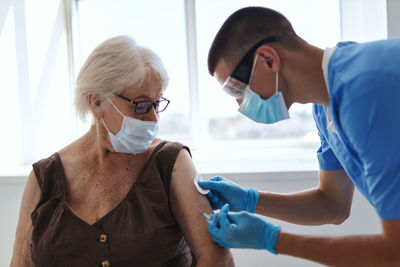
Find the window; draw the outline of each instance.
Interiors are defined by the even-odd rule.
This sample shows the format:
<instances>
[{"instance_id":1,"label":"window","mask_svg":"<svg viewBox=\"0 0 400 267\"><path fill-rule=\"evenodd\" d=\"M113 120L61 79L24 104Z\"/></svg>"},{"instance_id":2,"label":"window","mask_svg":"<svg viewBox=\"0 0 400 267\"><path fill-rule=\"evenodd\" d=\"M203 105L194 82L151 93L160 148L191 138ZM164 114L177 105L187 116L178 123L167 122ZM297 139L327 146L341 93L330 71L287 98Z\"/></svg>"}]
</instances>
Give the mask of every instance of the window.
<instances>
[{"instance_id":1,"label":"window","mask_svg":"<svg viewBox=\"0 0 400 267\"><path fill-rule=\"evenodd\" d=\"M162 138L180 141L190 146L199 162L210 160L209 168L217 172L223 160L232 161L231 165L224 165L227 171L232 165L247 165L249 169L261 171L279 166L283 169L288 167L281 162L287 159L296 167L307 166L308 159L314 158L318 140L312 119L310 105L293 105L290 111L291 120L271 125L259 125L245 118L237 112L237 105L233 99L223 93L218 82L207 73L206 60L211 42L222 23L232 13L243 6L260 5L275 9L287 16L300 36L321 48L334 45L340 39L362 41L386 38L387 32L386 1L376 0L365 1L359 0L346 1L336 0L267 0L167 0L44 0L40 1L6 0L0 2L0 78L3 96L0 100L0 146L3 150L0 154L0 174L11 173L14 167L26 165L29 170L31 163L60 149L77 138L88 129L88 124L82 125L75 114L73 104L73 88L74 78L81 65L93 48L107 38L122 34L132 35L139 43L155 51L162 59L170 75L170 84L165 96L172 100L170 106L161 116L160 134ZM392 15L392 29L398 24ZM375 19L370 21L371 13Z\"/></svg>"},{"instance_id":2,"label":"window","mask_svg":"<svg viewBox=\"0 0 400 267\"><path fill-rule=\"evenodd\" d=\"M40 1L9 1L0 1L0 76L2 97L0 99L0 122L1 126L0 141L1 145L0 162L2 172L14 172L13 168L19 165L29 165L37 159L46 156L72 141L73 131L71 130L75 116L71 110L72 102L69 77L67 45L65 29L63 1L46 0Z\"/></svg>"},{"instance_id":3,"label":"window","mask_svg":"<svg viewBox=\"0 0 400 267\"><path fill-rule=\"evenodd\" d=\"M237 103L233 98L227 97L215 80L208 74L206 61L210 45L218 29L229 15L240 8L247 6L262 6L271 8L281 12L291 21L296 32L303 38L311 43L323 48L334 45L340 38L340 23L339 2L335 0L324 1L312 0L305 1L287 0L254 1L228 0L218 1L208 0L196 1L196 20L199 52L198 61L199 78L201 91L201 103L205 103L201 108L201 112L205 113L209 135L211 140L231 140L246 139L250 140L259 139L268 139L270 143L275 143L274 140L291 139L297 139L301 144L316 131L311 112L311 105L293 105L290 111L291 120L269 125L256 124L237 112ZM205 104L219 108L206 108Z\"/></svg>"},{"instance_id":4,"label":"window","mask_svg":"<svg viewBox=\"0 0 400 267\"><path fill-rule=\"evenodd\" d=\"M103 0L82 0L77 2L78 6L79 26L78 48L80 48L82 63L96 46L108 38L120 35L130 35L140 44L145 46L156 52L161 58L170 76L170 82L165 95L168 99L172 98L171 103L166 111L161 114L160 127L160 134L167 138L184 139L189 139L189 97L188 70L184 5L182 1L153 0L149 1Z\"/></svg>"},{"instance_id":5,"label":"window","mask_svg":"<svg viewBox=\"0 0 400 267\"><path fill-rule=\"evenodd\" d=\"M324 1L312 0L305 1L287 0L253 1L231 0L213 0L189 1L177 0L165 1L161 0L141 1L113 0L79 0L77 4L79 23L79 34L78 41L83 61L95 46L107 38L123 34L130 35L140 43L154 50L162 59L170 76L170 85L165 95L171 100L170 107L161 116L160 134L163 138L181 141L191 146L194 150L202 150L206 156L213 150L226 149L232 147L238 147L243 149L259 147L305 146L312 149L313 156L318 142L315 125L312 119L311 105L293 105L290 110L291 120L269 125L256 124L237 112L237 105L235 100L224 93L215 79L208 74L206 61L210 45L217 31L227 17L236 10L245 6L258 5L273 8L287 16L300 36L322 48L333 45L341 38L339 1L335 0Z\"/></svg>"}]
</instances>

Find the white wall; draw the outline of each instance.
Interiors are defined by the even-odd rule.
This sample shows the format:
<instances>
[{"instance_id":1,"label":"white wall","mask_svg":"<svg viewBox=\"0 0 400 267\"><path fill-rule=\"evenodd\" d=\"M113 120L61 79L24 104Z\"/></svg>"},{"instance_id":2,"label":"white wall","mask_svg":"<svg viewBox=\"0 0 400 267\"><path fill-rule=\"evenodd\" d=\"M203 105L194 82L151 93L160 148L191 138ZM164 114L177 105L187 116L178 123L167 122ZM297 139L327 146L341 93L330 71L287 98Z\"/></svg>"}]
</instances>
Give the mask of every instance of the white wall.
<instances>
[{"instance_id":1,"label":"white wall","mask_svg":"<svg viewBox=\"0 0 400 267\"><path fill-rule=\"evenodd\" d=\"M0 266L8 266L11 258L12 253L12 249L14 241L14 236L17 224L20 202L24 187L26 178L22 177L18 177L8 178L0 177L0 210L1 214L0 221Z\"/></svg>"},{"instance_id":2,"label":"white wall","mask_svg":"<svg viewBox=\"0 0 400 267\"><path fill-rule=\"evenodd\" d=\"M388 33L388 37L400 37L400 25L399 21L400 7L400 1L396 0L387 0L387 9Z\"/></svg>"},{"instance_id":3,"label":"white wall","mask_svg":"<svg viewBox=\"0 0 400 267\"><path fill-rule=\"evenodd\" d=\"M346 222L339 226L332 225L313 227L308 227L294 225L267 218L270 222L279 225L284 229L291 232L314 235L329 235L372 234L381 232L380 223L376 213L366 200L357 192L356 192L353 204L352 213L350 217ZM11 256L15 230L17 222L20 199L22 195L25 181L23 177L4 178L0 177L0 209L1 213L0 226L0 266L8 266ZM291 173L275 173L231 174L225 174L224 176L237 182L247 187L252 187L264 190L279 192L290 192L309 188L317 185L317 172L293 172ZM320 265L303 260L285 256L276 256L264 251L234 249L232 252L235 258L236 266L243 267L288 266L311 267ZM205 174L205 178L211 177L213 174Z\"/></svg>"},{"instance_id":4,"label":"white wall","mask_svg":"<svg viewBox=\"0 0 400 267\"><path fill-rule=\"evenodd\" d=\"M388 22L387 17L387 5L386 1L378 0L341 0L341 6L342 38L343 41L349 41L364 42L381 39L387 39Z\"/></svg>"}]
</instances>

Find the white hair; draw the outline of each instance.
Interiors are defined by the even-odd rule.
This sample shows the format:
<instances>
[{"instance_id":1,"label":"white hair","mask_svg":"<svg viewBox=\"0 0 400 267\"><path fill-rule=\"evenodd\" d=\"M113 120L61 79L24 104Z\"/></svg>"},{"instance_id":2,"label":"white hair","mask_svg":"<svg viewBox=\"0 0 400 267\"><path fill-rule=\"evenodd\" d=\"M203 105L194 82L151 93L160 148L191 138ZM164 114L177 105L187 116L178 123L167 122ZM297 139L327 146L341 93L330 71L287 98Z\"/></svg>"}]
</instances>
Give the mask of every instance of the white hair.
<instances>
[{"instance_id":1,"label":"white hair","mask_svg":"<svg viewBox=\"0 0 400 267\"><path fill-rule=\"evenodd\" d=\"M79 72L76 82L75 89L75 100L76 112L84 122L90 110L88 98L89 94L97 94L110 97L114 95L122 92L122 90L128 86L140 87L150 73L158 75L161 81L163 92L166 88L168 83L168 75L159 57L152 51L144 47L139 46L133 39L128 36L118 36L107 40L96 47L89 56Z\"/></svg>"}]
</instances>

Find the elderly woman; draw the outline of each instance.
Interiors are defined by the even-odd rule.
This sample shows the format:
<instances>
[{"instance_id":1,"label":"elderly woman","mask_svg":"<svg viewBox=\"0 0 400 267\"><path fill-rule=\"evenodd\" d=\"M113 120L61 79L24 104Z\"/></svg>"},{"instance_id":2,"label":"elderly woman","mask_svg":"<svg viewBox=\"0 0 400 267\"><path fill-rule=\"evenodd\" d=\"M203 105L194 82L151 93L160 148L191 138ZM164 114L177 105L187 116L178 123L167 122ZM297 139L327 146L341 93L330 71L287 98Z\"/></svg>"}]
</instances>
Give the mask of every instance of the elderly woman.
<instances>
[{"instance_id":1,"label":"elderly woman","mask_svg":"<svg viewBox=\"0 0 400 267\"><path fill-rule=\"evenodd\" d=\"M159 58L149 50L139 46L130 37L120 36L105 41L93 51L80 71L76 84L76 105L78 114L84 118L90 113L93 117L93 124L85 135L49 157L33 164L33 170L28 178L22 201L11 266L152 266L233 266L231 253L215 244L207 231L207 223L202 214L213 212L206 198L196 191L193 180L197 172L191 160L189 149L180 143L164 141L155 137L158 127L159 113L167 107L169 101L161 95L166 87L168 78Z\"/></svg>"}]
</instances>

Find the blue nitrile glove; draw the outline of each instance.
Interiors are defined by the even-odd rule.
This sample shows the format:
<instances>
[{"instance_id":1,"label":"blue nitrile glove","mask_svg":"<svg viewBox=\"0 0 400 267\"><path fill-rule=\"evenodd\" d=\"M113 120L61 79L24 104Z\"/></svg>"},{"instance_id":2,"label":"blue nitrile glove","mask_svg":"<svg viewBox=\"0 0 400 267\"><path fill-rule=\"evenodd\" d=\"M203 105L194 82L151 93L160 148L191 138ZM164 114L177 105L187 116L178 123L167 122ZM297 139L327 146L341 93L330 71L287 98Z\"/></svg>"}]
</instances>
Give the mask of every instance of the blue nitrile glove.
<instances>
[{"instance_id":1,"label":"blue nitrile glove","mask_svg":"<svg viewBox=\"0 0 400 267\"><path fill-rule=\"evenodd\" d=\"M259 194L257 190L250 188L244 188L237 184L225 178L218 176L216 176L207 181L199 181L199 185L204 189L209 189L211 190L207 195L212 207L214 210L219 209L225 204L228 203L230 206L232 211L240 211L244 210L254 214L256 208L257 202L259 198Z\"/></svg>"},{"instance_id":2,"label":"blue nitrile glove","mask_svg":"<svg viewBox=\"0 0 400 267\"><path fill-rule=\"evenodd\" d=\"M208 219L208 230L213 240L223 247L228 248L242 248L265 249L274 254L278 254L275 249L281 227L279 226L275 226L263 220L255 215L243 211L238 213L228 214L229 209L229 205L225 204L222 208L220 213L216 214Z\"/></svg>"}]
</instances>

